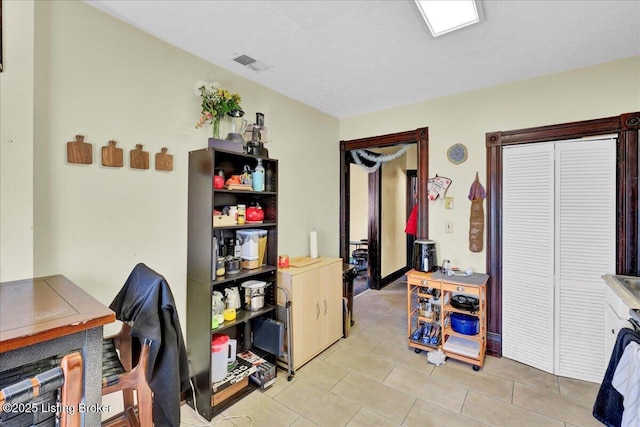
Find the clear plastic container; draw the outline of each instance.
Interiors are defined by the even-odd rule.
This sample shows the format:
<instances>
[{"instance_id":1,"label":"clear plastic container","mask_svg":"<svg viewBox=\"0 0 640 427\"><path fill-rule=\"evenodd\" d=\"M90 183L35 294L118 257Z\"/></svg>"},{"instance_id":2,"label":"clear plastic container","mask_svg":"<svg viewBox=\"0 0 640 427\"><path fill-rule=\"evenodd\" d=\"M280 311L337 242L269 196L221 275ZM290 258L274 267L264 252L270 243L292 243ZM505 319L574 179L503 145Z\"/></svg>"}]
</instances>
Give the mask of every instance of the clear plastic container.
<instances>
[{"instance_id":1,"label":"clear plastic container","mask_svg":"<svg viewBox=\"0 0 640 427\"><path fill-rule=\"evenodd\" d=\"M238 230L236 234L241 246L241 258L244 260L258 260L260 257L260 246L266 247L267 230L257 229L247 229L245 230Z\"/></svg>"}]
</instances>

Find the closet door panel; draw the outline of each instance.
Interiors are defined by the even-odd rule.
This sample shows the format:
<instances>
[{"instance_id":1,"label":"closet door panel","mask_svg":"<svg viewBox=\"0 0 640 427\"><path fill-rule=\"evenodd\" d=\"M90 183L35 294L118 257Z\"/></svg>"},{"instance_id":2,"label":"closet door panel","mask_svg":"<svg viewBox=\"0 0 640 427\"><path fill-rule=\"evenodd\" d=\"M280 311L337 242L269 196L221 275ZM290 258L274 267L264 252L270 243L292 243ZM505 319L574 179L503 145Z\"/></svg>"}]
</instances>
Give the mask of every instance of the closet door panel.
<instances>
[{"instance_id":1,"label":"closet door panel","mask_svg":"<svg viewBox=\"0 0 640 427\"><path fill-rule=\"evenodd\" d=\"M615 139L560 142L556 144L556 255L555 264L557 288L556 316L558 323L556 333L556 371L558 375L596 382L601 382L607 364L605 323L604 282L601 275L615 272L616 178L615 174L616 150Z\"/></svg>"},{"instance_id":2,"label":"closet door panel","mask_svg":"<svg viewBox=\"0 0 640 427\"><path fill-rule=\"evenodd\" d=\"M503 267L502 324L503 356L513 359L548 372L553 372L554 354L554 251L554 157L553 144L537 144L526 146L505 147L503 153Z\"/></svg>"}]
</instances>

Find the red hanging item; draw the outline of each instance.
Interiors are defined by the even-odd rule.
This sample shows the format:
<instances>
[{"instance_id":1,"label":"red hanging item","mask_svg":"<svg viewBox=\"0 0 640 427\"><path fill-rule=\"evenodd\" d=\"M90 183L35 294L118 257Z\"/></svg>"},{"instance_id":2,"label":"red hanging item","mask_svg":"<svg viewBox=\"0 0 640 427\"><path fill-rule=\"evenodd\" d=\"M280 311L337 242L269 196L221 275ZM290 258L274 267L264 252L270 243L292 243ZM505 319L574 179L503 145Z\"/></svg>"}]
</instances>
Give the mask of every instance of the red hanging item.
<instances>
[{"instance_id":1,"label":"red hanging item","mask_svg":"<svg viewBox=\"0 0 640 427\"><path fill-rule=\"evenodd\" d=\"M408 221L405 228L405 233L408 234L413 235L417 235L417 212L418 206L419 205L415 204L409 216Z\"/></svg>"}]
</instances>

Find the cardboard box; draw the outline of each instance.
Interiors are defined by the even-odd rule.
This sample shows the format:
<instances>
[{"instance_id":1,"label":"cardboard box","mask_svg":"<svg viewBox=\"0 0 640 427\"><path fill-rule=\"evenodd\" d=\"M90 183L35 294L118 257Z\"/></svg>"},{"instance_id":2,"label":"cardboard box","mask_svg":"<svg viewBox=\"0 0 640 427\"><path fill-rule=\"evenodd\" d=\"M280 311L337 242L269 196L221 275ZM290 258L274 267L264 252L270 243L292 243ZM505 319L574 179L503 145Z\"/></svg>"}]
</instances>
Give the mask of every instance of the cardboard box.
<instances>
[{"instance_id":1,"label":"cardboard box","mask_svg":"<svg viewBox=\"0 0 640 427\"><path fill-rule=\"evenodd\" d=\"M213 218L213 225L216 226L231 226L236 225L236 222L235 217L233 217L229 215L215 215L214 213Z\"/></svg>"},{"instance_id":2,"label":"cardboard box","mask_svg":"<svg viewBox=\"0 0 640 427\"><path fill-rule=\"evenodd\" d=\"M220 391L214 393L211 399L213 407L219 404L232 396L243 389L248 386L249 377L245 377L239 381Z\"/></svg>"}]
</instances>

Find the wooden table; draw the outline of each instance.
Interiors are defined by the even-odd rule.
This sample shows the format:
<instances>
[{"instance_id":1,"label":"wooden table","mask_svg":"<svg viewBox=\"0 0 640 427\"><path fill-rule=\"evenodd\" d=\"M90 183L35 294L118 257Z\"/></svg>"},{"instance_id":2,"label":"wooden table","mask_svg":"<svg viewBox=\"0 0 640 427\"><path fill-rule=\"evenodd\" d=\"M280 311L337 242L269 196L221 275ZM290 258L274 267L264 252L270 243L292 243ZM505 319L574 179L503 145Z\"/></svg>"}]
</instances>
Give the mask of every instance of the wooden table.
<instances>
[{"instance_id":1,"label":"wooden table","mask_svg":"<svg viewBox=\"0 0 640 427\"><path fill-rule=\"evenodd\" d=\"M84 426L98 426L101 422L101 393L102 361L102 330L104 325L115 321L115 313L110 310L62 275L51 276L10 282L0 283L0 372L70 351L81 350L83 357L84 382L83 401L87 409L82 416Z\"/></svg>"}]
</instances>

